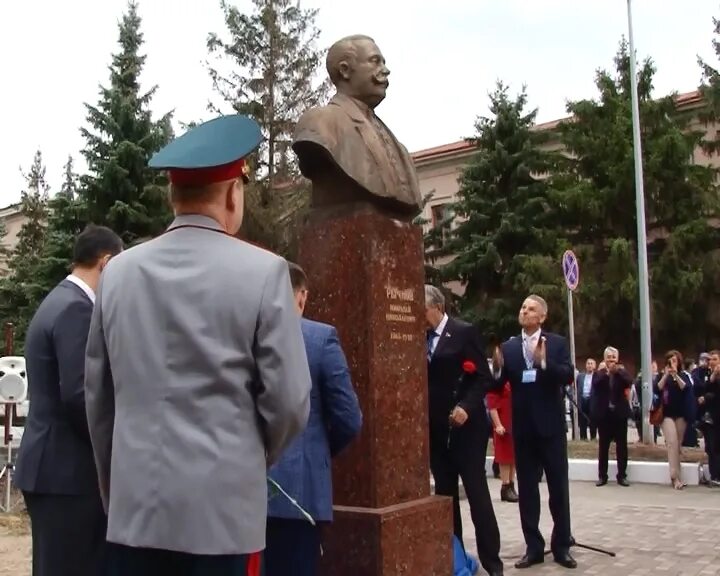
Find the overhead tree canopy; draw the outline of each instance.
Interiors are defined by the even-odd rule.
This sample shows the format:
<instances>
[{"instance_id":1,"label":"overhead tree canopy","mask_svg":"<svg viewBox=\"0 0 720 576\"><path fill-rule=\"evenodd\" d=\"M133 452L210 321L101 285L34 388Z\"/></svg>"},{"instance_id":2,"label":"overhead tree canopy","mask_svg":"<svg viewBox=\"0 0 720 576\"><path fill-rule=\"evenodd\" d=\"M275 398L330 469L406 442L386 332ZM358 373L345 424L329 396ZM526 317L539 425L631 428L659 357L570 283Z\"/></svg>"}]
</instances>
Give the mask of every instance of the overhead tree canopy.
<instances>
[{"instance_id":1,"label":"overhead tree canopy","mask_svg":"<svg viewBox=\"0 0 720 576\"><path fill-rule=\"evenodd\" d=\"M449 218L457 218L455 225L439 234L447 239L434 251L435 256L453 255L451 262L440 268L444 281L457 280L465 286L465 293L459 304L463 315L482 324L484 330L505 338L517 331L517 312L524 297L531 292L541 293L550 301L557 301L561 295L558 278L560 245L555 214L548 201L545 176L552 164L554 155L543 148L548 134L534 129L537 110L528 110L526 90L512 98L506 85L499 82L490 97L490 116L478 118L475 125L476 135L468 140L476 147L475 155L462 173L457 200L450 208Z\"/></svg>"},{"instance_id":2,"label":"overhead tree canopy","mask_svg":"<svg viewBox=\"0 0 720 576\"><path fill-rule=\"evenodd\" d=\"M226 1L222 0L220 4L224 14L226 29L223 34L210 33L206 44L214 62L207 66L215 89L223 101L221 105L210 104L210 109L218 113L228 109L253 117L261 126L265 140L251 160L254 181L248 188L246 196L246 216L242 236L285 254L292 252L294 231L309 201L309 187L300 181L296 160L291 148L294 127L301 114L308 108L324 103L328 93L328 83L317 79L324 53L316 46L319 32L315 25L318 9L302 9L298 0L252 0L253 8L248 14Z\"/></svg>"},{"instance_id":3,"label":"overhead tree canopy","mask_svg":"<svg viewBox=\"0 0 720 576\"><path fill-rule=\"evenodd\" d=\"M614 72L600 70L595 78L599 99L570 102L567 107L572 118L559 126L560 140L569 154L554 173L551 197L560 210L560 225L584 264L581 286L578 292L578 313L595 349L610 344L635 351L638 345L637 235L629 57L627 45L623 40L616 56ZM693 163L693 153L702 141L703 134L690 129L689 116L678 109L674 95L653 100L652 85L655 67L649 58L640 67L637 80L641 124L653 319L653 341L655 346L677 346L680 339L702 348L712 328L704 323L703 309L712 288L712 271L717 267L708 251L717 244L717 231L707 223L716 193L714 181L715 170Z\"/></svg>"}]
</instances>

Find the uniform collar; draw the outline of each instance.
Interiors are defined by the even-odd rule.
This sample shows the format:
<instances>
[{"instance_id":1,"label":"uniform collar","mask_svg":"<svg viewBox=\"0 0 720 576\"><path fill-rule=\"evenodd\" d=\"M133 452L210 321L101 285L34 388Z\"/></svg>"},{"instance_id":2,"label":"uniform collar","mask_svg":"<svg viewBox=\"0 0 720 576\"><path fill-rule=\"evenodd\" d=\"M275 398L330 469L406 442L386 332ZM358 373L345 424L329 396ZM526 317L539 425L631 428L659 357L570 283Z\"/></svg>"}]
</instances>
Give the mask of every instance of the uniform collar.
<instances>
[{"instance_id":1,"label":"uniform collar","mask_svg":"<svg viewBox=\"0 0 720 576\"><path fill-rule=\"evenodd\" d=\"M224 231L219 222L208 216L197 214L185 214L176 216L174 220L167 229L170 230L183 226L198 226L215 229L219 231Z\"/></svg>"}]
</instances>

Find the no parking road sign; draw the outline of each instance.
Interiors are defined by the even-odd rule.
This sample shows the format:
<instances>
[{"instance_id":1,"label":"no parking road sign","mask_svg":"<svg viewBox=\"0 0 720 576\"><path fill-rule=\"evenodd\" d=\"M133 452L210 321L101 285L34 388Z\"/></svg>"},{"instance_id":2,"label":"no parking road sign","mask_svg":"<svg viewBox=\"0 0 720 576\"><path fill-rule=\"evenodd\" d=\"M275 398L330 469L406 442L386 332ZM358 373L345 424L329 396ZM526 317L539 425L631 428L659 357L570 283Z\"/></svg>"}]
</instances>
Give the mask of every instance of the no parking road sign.
<instances>
[{"instance_id":1,"label":"no parking road sign","mask_svg":"<svg viewBox=\"0 0 720 576\"><path fill-rule=\"evenodd\" d=\"M579 264L576 256L570 249L564 252L562 259L562 265L565 281L567 286L570 291L574 291L577 289L579 282Z\"/></svg>"}]
</instances>

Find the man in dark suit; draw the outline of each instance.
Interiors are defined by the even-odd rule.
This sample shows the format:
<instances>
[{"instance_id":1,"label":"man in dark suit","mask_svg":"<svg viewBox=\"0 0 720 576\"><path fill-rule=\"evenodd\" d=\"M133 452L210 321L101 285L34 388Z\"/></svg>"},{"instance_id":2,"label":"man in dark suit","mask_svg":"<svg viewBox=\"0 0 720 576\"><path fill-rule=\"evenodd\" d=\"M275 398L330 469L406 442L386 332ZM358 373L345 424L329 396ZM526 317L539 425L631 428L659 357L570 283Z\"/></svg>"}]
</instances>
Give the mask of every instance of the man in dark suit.
<instances>
[{"instance_id":1,"label":"man in dark suit","mask_svg":"<svg viewBox=\"0 0 720 576\"><path fill-rule=\"evenodd\" d=\"M306 428L286 450L276 464L270 468L269 474L317 523L326 524L332 521L332 484L330 460L347 446L361 430L362 414L351 380L348 366L335 327L303 318L301 324L312 382L310 413ZM265 560L265 576L316 576L320 551L320 535L318 526L314 526L282 495L275 495L269 500ZM289 263L290 277L298 313L303 315L308 293L308 282L304 271L297 264Z\"/></svg>"},{"instance_id":2,"label":"man in dark suit","mask_svg":"<svg viewBox=\"0 0 720 576\"><path fill-rule=\"evenodd\" d=\"M580 410L578 414L579 431L581 440L587 440L589 431L591 440L595 440L597 431L596 425L590 417L590 400L592 392L592 385L593 379L596 369L596 361L592 358L588 358L586 362L585 371L578 374L576 380L576 384L577 396Z\"/></svg>"},{"instance_id":3,"label":"man in dark suit","mask_svg":"<svg viewBox=\"0 0 720 576\"><path fill-rule=\"evenodd\" d=\"M520 570L543 562L545 542L539 529L540 507L539 481L544 470L550 497L550 510L554 523L551 541L551 549L556 563L568 568L574 568L578 565L569 552L572 541L570 519L566 427L563 395L564 388L573 381L574 371L566 338L541 329L548 312L546 300L536 295L529 295L523 303L519 313L519 323L523 329L521 335L512 337L493 353L493 365L497 387L509 381L512 388L512 403L513 433L519 489L519 506L522 528L527 547L525 556L514 565Z\"/></svg>"},{"instance_id":4,"label":"man in dark suit","mask_svg":"<svg viewBox=\"0 0 720 576\"><path fill-rule=\"evenodd\" d=\"M503 575L503 564L500 558L500 535L486 479L485 462L490 427L483 396L492 382L484 347L477 329L470 325L445 314L445 300L441 291L433 286L425 286L426 319L428 326L428 363L430 450L430 463L437 495L452 496L454 508L454 533L462 543L462 521L460 512L458 478L462 478L475 530L479 560L485 570L492 576Z\"/></svg>"},{"instance_id":5,"label":"man in dark suit","mask_svg":"<svg viewBox=\"0 0 720 576\"><path fill-rule=\"evenodd\" d=\"M30 406L19 451L14 481L23 494L31 521L33 576L95 576L101 574L105 551L106 519L99 494L98 481L88 429L84 396L84 373L85 349L99 276L110 258L123 250L122 241L113 231L104 227L90 226L78 236L74 247L72 272L51 291L38 308L28 328L25 350L29 390Z\"/></svg>"},{"instance_id":6,"label":"man in dark suit","mask_svg":"<svg viewBox=\"0 0 720 576\"><path fill-rule=\"evenodd\" d=\"M629 390L632 383L632 378L622 365L618 364L619 352L616 348L606 347L604 354L604 361L605 367L594 374L592 383L591 408L591 419L597 424L599 439L598 464L598 478L597 486L604 486L608 480L608 463L610 442L615 441L617 457L617 483L622 486L629 486L627 479L627 464L628 458L627 435L628 420L631 415L629 400Z\"/></svg>"}]
</instances>

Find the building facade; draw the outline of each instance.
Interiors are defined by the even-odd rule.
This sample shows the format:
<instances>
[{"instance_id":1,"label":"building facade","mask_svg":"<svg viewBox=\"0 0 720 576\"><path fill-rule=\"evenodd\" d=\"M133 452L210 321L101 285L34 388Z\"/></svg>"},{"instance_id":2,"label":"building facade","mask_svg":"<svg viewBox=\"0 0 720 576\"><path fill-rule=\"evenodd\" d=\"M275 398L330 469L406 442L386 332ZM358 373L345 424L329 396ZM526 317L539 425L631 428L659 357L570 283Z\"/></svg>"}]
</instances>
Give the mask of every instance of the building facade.
<instances>
[{"instance_id":1,"label":"building facade","mask_svg":"<svg viewBox=\"0 0 720 576\"><path fill-rule=\"evenodd\" d=\"M18 240L18 235L22 226L25 221L25 217L20 213L20 204L16 203L0 209L0 222L5 225L6 233L5 237L0 239L0 243L9 251L13 250ZM0 256L0 275L4 275L7 271L7 258Z\"/></svg>"},{"instance_id":2,"label":"building facade","mask_svg":"<svg viewBox=\"0 0 720 576\"><path fill-rule=\"evenodd\" d=\"M464 140L417 151L411 154L414 161L423 197L433 191L432 196L425 207L422 217L428 221L426 228L435 226L441 222L447 212L448 206L455 201L459 188L459 179L465 166L470 162L474 153L474 145ZM694 113L704 105L699 91L687 92L676 97L678 111ZM699 147L694 154L695 163L720 168L720 159L716 156L710 157ZM688 129L705 131L707 138L714 138L717 133L716 125L704 126L695 114ZM540 131L551 131L568 117L536 125L534 129ZM562 147L559 142L551 138L545 145L549 150L558 150Z\"/></svg>"}]
</instances>

